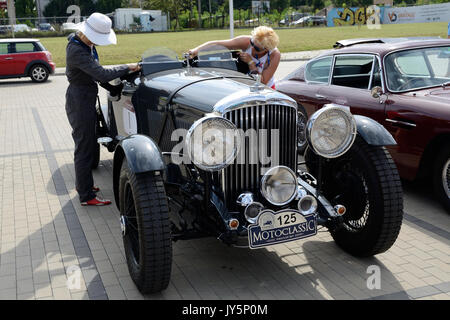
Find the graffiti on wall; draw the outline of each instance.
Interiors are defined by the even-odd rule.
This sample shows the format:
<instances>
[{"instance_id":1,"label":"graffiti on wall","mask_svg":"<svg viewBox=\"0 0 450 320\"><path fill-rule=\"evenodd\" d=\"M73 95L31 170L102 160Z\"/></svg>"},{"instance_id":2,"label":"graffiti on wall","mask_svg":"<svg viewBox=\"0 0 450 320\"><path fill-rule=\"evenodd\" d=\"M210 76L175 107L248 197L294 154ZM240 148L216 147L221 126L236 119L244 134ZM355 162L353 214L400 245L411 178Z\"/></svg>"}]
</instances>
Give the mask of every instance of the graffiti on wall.
<instances>
[{"instance_id":1,"label":"graffiti on wall","mask_svg":"<svg viewBox=\"0 0 450 320\"><path fill-rule=\"evenodd\" d=\"M383 16L384 7L371 6L367 8L363 7L337 8L330 10L327 16L327 26L344 26L363 25L368 23L371 23L376 20L378 22L380 21L380 17L384 17Z\"/></svg>"},{"instance_id":2,"label":"graffiti on wall","mask_svg":"<svg viewBox=\"0 0 450 320\"><path fill-rule=\"evenodd\" d=\"M334 25L338 26L361 25L366 23L366 12L365 8L339 8L338 7L337 12L338 17L333 19ZM341 9L343 10L338 10Z\"/></svg>"}]
</instances>

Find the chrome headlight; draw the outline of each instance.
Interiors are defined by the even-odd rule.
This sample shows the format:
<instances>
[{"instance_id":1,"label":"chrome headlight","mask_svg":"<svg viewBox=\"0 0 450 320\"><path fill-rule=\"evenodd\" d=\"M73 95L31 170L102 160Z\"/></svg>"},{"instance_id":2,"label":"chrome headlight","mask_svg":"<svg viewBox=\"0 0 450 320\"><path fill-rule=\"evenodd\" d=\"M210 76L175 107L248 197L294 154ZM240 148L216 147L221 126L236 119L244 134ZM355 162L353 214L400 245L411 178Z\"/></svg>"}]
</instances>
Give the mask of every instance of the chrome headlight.
<instances>
[{"instance_id":1,"label":"chrome headlight","mask_svg":"<svg viewBox=\"0 0 450 320\"><path fill-rule=\"evenodd\" d=\"M215 116L210 116L199 119L192 125L186 137L186 145L188 154L193 163L202 170L211 171L217 171L222 169L234 161L240 148L240 134L235 125L227 119Z\"/></svg>"},{"instance_id":2,"label":"chrome headlight","mask_svg":"<svg viewBox=\"0 0 450 320\"><path fill-rule=\"evenodd\" d=\"M264 197L271 203L279 206L284 205L288 203L293 200L297 193L297 181L295 173L289 168L284 166L278 166L270 169L263 177L261 183L261 192Z\"/></svg>"},{"instance_id":3,"label":"chrome headlight","mask_svg":"<svg viewBox=\"0 0 450 320\"><path fill-rule=\"evenodd\" d=\"M344 108L330 105L325 107L314 113L307 123L307 139L310 146L311 146L315 153L326 158L336 158L348 151L353 144L356 137L356 123L351 113Z\"/></svg>"}]
</instances>

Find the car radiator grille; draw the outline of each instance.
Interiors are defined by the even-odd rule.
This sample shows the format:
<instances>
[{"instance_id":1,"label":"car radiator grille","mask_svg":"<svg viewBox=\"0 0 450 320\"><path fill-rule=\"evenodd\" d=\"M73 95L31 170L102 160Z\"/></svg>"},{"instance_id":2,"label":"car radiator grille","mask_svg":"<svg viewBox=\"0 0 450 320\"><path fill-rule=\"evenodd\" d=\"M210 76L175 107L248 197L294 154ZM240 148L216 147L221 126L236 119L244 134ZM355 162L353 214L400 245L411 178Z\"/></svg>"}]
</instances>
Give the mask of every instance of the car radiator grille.
<instances>
[{"instance_id":1,"label":"car radiator grille","mask_svg":"<svg viewBox=\"0 0 450 320\"><path fill-rule=\"evenodd\" d=\"M277 164L273 163L264 164L259 161L250 163L251 153L258 155L264 153L273 158L275 150L274 145L278 144L278 165L284 165L296 171L297 159L297 130L296 126L297 116L297 112L295 108L282 105L258 105L233 110L225 113L224 117L229 120L245 132L249 129L255 129L258 137L258 143L256 145L250 145L248 137L245 140L245 145L241 144L241 153L231 165L224 169L223 178L223 186L227 204L230 209L235 207L237 197L243 192L249 191L254 193L255 195L259 194L260 183L263 173L264 168L270 168ZM266 128L268 137L265 141L259 139L261 130ZM273 129L278 130L278 140L272 145L272 137ZM245 155L245 161L238 161L239 158L243 160Z\"/></svg>"}]
</instances>

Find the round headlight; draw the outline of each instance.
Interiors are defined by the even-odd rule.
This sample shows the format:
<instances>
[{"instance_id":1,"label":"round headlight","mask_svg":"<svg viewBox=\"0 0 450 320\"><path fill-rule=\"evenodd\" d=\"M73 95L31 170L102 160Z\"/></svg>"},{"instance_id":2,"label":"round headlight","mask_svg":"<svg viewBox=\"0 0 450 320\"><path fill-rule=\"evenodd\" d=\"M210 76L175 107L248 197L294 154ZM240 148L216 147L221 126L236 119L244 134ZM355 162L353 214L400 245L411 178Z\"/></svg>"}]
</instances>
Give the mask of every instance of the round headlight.
<instances>
[{"instance_id":1,"label":"round headlight","mask_svg":"<svg viewBox=\"0 0 450 320\"><path fill-rule=\"evenodd\" d=\"M314 113L307 123L307 138L310 145L315 153L326 158L336 158L348 151L353 144L356 137L356 123L351 113L344 108L333 106L327 106Z\"/></svg>"},{"instance_id":2,"label":"round headlight","mask_svg":"<svg viewBox=\"0 0 450 320\"><path fill-rule=\"evenodd\" d=\"M264 197L272 204L281 206L286 204L293 200L297 193L297 181L295 173L289 168L284 166L278 166L273 168L272 168L263 176L261 184L261 192Z\"/></svg>"},{"instance_id":3,"label":"round headlight","mask_svg":"<svg viewBox=\"0 0 450 320\"><path fill-rule=\"evenodd\" d=\"M187 151L192 162L202 170L211 171L216 171L222 169L234 161L239 150L240 144L240 134L236 127L233 123L226 119L214 116L215 117L204 117L195 122L190 129L186 137L186 143Z\"/></svg>"}]
</instances>

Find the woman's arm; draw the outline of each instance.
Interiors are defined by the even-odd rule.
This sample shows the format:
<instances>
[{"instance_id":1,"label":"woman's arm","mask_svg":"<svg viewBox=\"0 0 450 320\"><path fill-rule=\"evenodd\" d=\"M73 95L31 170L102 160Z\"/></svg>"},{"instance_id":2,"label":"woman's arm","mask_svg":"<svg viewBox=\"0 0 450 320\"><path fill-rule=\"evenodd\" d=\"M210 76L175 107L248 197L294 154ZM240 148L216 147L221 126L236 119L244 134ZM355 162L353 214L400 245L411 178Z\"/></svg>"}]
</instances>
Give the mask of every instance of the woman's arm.
<instances>
[{"instance_id":1,"label":"woman's arm","mask_svg":"<svg viewBox=\"0 0 450 320\"><path fill-rule=\"evenodd\" d=\"M249 46L251 37L249 36L239 36L229 40L221 40L209 41L199 46L188 51L189 53L192 57L197 56L199 51L207 48L211 46L218 45L223 46L229 49L230 50L245 50Z\"/></svg>"}]
</instances>

